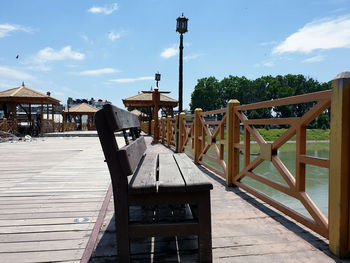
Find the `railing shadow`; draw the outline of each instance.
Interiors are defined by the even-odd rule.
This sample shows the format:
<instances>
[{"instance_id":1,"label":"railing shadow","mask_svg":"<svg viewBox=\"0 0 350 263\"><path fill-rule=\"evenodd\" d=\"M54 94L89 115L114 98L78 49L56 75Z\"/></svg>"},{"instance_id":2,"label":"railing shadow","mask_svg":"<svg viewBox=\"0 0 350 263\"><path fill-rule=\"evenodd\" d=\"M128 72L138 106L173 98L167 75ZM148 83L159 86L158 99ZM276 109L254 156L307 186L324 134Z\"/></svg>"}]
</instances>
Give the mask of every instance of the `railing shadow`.
<instances>
[{"instance_id":1,"label":"railing shadow","mask_svg":"<svg viewBox=\"0 0 350 263\"><path fill-rule=\"evenodd\" d=\"M203 167L199 165L198 166L199 169L208 176L223 186L225 186L226 191L232 192L240 197L250 204L270 217L274 220L282 225L295 234L302 238L310 244L315 248L321 251L328 256L333 259L337 262L350 262L350 260L341 260L332 254L329 249L328 242L329 241L316 233L314 233L306 227L302 227L295 222L296 221L291 220L282 214L264 204L263 202L253 197L237 187L230 187L226 186L226 182L222 178Z\"/></svg>"}]
</instances>

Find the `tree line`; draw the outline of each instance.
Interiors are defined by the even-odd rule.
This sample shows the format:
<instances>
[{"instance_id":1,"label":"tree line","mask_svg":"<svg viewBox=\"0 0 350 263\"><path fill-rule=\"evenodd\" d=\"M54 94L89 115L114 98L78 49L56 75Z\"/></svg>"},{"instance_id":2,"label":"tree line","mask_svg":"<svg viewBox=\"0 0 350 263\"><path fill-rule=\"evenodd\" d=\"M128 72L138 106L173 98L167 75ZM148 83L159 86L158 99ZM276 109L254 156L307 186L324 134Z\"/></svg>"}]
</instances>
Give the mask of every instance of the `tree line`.
<instances>
[{"instance_id":1,"label":"tree line","mask_svg":"<svg viewBox=\"0 0 350 263\"><path fill-rule=\"evenodd\" d=\"M191 95L191 99L190 108L192 113L197 108L201 108L204 112L216 109L225 108L230 99L237 99L241 105L268 100L310 93L318 91L326 90L331 88L331 81L321 83L311 78L301 75L297 75L287 74L289 75L263 76L254 80L250 80L245 77L232 76L226 77L220 81L213 76L199 79ZM277 117L281 118L292 117L299 117L306 113L316 102L307 103L252 110L245 112L248 118L255 119ZM329 128L329 109L319 116L312 122L308 126L308 128L320 128L325 129Z\"/></svg>"}]
</instances>

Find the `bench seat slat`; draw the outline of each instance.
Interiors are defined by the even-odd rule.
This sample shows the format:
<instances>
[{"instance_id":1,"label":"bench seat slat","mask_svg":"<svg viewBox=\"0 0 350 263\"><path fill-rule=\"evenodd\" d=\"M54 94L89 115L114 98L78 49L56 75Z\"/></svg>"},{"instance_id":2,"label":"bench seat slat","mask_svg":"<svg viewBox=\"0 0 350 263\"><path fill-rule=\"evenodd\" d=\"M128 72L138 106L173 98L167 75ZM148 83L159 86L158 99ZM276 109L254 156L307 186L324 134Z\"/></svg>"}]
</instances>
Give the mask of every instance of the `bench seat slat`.
<instances>
[{"instance_id":1,"label":"bench seat slat","mask_svg":"<svg viewBox=\"0 0 350 263\"><path fill-rule=\"evenodd\" d=\"M157 154L146 154L144 158L141 161L138 168L135 172L133 176L129 178L129 182L128 187L129 194L139 194L156 192L156 170L157 158Z\"/></svg>"},{"instance_id":2,"label":"bench seat slat","mask_svg":"<svg viewBox=\"0 0 350 263\"><path fill-rule=\"evenodd\" d=\"M128 175L132 175L136 169L142 157L146 150L146 146L145 142L144 137L140 137L128 145L127 145L120 149L117 153L123 165L124 172Z\"/></svg>"},{"instance_id":3,"label":"bench seat slat","mask_svg":"<svg viewBox=\"0 0 350 263\"><path fill-rule=\"evenodd\" d=\"M179 170L174 158L172 154L159 154L159 175L158 188L158 192L185 192L186 188L185 183Z\"/></svg>"},{"instance_id":4,"label":"bench seat slat","mask_svg":"<svg viewBox=\"0 0 350 263\"><path fill-rule=\"evenodd\" d=\"M192 161L186 154L182 153L180 154L174 154L174 157L185 181L186 185L186 191L200 191L213 189L213 186L203 173Z\"/></svg>"}]
</instances>

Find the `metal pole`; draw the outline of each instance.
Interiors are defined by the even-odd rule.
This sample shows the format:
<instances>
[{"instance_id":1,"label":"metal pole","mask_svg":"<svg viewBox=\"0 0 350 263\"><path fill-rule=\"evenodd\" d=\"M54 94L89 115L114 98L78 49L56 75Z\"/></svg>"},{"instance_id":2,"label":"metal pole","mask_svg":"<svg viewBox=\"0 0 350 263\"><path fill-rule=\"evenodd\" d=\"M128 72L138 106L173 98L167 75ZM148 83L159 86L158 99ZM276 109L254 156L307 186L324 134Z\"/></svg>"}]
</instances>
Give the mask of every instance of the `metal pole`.
<instances>
[{"instance_id":1,"label":"metal pole","mask_svg":"<svg viewBox=\"0 0 350 263\"><path fill-rule=\"evenodd\" d=\"M179 61L179 114L182 112L183 108L183 34L180 34L180 43L179 50L180 48Z\"/></svg>"},{"instance_id":2,"label":"metal pole","mask_svg":"<svg viewBox=\"0 0 350 263\"><path fill-rule=\"evenodd\" d=\"M183 110L183 67L183 34L180 34L180 38L179 55L179 107L178 118L179 118L180 114ZM179 126L180 120L178 119L177 122L176 141L176 152L179 152Z\"/></svg>"}]
</instances>

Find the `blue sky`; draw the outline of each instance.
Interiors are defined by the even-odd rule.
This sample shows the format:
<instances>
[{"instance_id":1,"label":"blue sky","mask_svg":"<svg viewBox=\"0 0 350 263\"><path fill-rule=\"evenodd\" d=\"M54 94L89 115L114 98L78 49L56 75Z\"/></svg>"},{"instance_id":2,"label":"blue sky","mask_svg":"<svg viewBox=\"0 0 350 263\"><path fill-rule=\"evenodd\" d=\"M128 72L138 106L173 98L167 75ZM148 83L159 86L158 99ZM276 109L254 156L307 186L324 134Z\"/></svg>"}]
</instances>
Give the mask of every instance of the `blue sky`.
<instances>
[{"instance_id":1,"label":"blue sky","mask_svg":"<svg viewBox=\"0 0 350 263\"><path fill-rule=\"evenodd\" d=\"M52 95L65 103L68 97L83 98L108 99L118 106L123 106L121 99L134 95L155 85L154 75L158 70L162 75L160 90L171 91L170 97L178 99L178 57L179 35L175 30L176 18L183 13L189 20L188 31L184 36L184 108L189 108L190 96L199 78L214 76L219 80L230 75L245 76L251 80L264 75L304 74L321 82L332 80L339 72L350 71L350 0L292 0L249 1L221 0L214 1L184 0L122 0L118 1L60 0L21 0L2 0L0 12L0 91L19 86L24 81L26 86L44 92L51 91Z\"/></svg>"}]
</instances>

